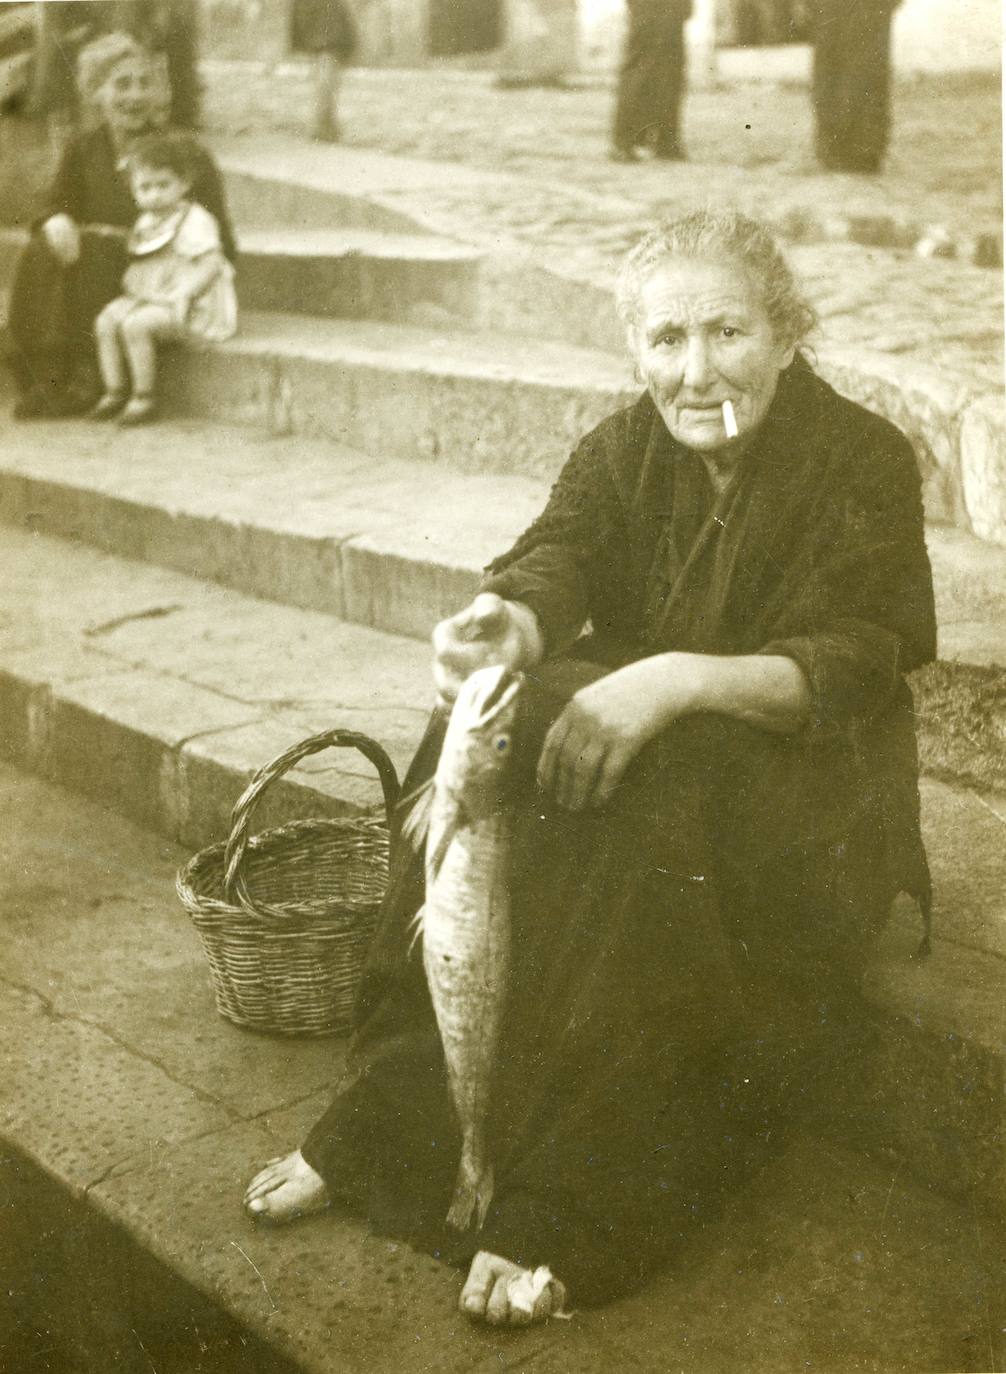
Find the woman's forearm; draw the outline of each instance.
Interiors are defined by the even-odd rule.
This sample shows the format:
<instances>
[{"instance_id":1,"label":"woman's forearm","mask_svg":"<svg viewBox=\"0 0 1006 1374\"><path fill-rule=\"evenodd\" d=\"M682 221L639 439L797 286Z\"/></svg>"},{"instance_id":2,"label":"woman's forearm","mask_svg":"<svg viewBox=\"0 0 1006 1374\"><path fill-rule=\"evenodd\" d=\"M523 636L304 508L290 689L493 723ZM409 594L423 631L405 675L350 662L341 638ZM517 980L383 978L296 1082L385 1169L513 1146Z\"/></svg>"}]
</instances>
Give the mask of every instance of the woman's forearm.
<instances>
[{"instance_id":1,"label":"woman's forearm","mask_svg":"<svg viewBox=\"0 0 1006 1374\"><path fill-rule=\"evenodd\" d=\"M783 734L794 733L807 722L812 702L810 688L802 670L794 660L782 655L719 656L698 654L670 653L661 656L668 671L687 684L690 713L706 711L729 716L770 732Z\"/></svg>"}]
</instances>

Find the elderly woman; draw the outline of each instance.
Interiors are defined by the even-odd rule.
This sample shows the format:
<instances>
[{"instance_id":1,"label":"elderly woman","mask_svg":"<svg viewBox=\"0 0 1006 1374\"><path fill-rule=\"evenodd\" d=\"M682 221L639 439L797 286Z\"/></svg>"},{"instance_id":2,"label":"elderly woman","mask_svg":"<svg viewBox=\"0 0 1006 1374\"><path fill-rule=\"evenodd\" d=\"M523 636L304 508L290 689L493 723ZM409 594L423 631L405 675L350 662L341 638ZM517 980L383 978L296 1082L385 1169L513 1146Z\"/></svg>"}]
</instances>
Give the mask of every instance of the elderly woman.
<instances>
[{"instance_id":1,"label":"elderly woman","mask_svg":"<svg viewBox=\"0 0 1006 1374\"><path fill-rule=\"evenodd\" d=\"M300 1150L259 1173L245 1199L252 1214L279 1222L346 1198L380 1228L470 1267L461 1310L496 1323L543 1318L562 1297L551 1283L530 1313L512 1302L521 1271L547 1264L577 1305L600 1302L641 1284L778 1142L832 1059L851 1055L868 1030L859 986L869 942L900 889L928 902L928 871L918 829L917 765L906 673L934 655L934 612L916 466L909 442L890 424L835 393L798 350L813 317L767 232L739 214L694 214L650 234L631 254L621 280L621 306L645 394L588 434L565 466L539 519L492 567L476 602L435 631L437 689L445 703L474 668L499 661L526 673L523 746L530 766L517 802L512 873L513 969L492 1111L497 1192L481 1232L451 1240L442 1231L458 1155L438 1036L409 922L423 895L419 864L403 849L397 854L385 912L365 975L347 1070L331 1107ZM410 773L410 788L431 773L444 732L433 723Z\"/></svg>"},{"instance_id":2,"label":"elderly woman","mask_svg":"<svg viewBox=\"0 0 1006 1374\"><path fill-rule=\"evenodd\" d=\"M14 345L13 370L20 394L14 409L19 418L75 414L91 408L99 393L93 335L94 317L119 293L126 264L126 236L138 213L130 191L124 160L136 139L164 124L168 93L162 63L126 34L109 34L85 48L80 56L79 78L83 96L100 111L99 123L72 139L62 157L36 228L18 266L10 300L9 329ZM225 252L232 258L236 252L218 172L209 154L201 153L191 194L220 222Z\"/></svg>"}]
</instances>

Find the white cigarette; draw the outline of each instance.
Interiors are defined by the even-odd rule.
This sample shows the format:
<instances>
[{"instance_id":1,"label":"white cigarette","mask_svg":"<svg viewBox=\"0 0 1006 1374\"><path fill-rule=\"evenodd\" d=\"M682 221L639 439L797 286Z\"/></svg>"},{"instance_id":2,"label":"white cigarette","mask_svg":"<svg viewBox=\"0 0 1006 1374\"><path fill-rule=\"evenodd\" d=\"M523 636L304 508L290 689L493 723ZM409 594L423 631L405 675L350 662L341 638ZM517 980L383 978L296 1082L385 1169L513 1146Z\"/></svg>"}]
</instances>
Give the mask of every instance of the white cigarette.
<instances>
[{"instance_id":1,"label":"white cigarette","mask_svg":"<svg viewBox=\"0 0 1006 1374\"><path fill-rule=\"evenodd\" d=\"M724 427L727 437L732 439L738 436L738 429L733 407L731 401L728 399L722 403L722 414Z\"/></svg>"}]
</instances>

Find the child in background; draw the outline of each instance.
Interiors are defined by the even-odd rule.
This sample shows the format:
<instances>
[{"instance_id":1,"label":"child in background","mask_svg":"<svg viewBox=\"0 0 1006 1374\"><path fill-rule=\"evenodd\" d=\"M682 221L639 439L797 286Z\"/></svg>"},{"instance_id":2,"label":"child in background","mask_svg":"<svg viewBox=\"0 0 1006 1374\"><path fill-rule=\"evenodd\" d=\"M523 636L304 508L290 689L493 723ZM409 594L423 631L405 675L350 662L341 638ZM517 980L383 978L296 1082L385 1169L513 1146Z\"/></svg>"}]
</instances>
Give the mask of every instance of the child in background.
<instances>
[{"instance_id":1,"label":"child in background","mask_svg":"<svg viewBox=\"0 0 1006 1374\"><path fill-rule=\"evenodd\" d=\"M210 212L189 198L197 150L189 136L157 133L138 140L128 158L131 190L140 212L129 239L130 262L123 279L123 294L109 303L96 318L95 329L104 393L91 415L98 420L118 417L121 424L134 425L150 421L156 414L156 345L161 340L222 341L236 331L236 300L232 267L222 252L219 224Z\"/></svg>"}]
</instances>

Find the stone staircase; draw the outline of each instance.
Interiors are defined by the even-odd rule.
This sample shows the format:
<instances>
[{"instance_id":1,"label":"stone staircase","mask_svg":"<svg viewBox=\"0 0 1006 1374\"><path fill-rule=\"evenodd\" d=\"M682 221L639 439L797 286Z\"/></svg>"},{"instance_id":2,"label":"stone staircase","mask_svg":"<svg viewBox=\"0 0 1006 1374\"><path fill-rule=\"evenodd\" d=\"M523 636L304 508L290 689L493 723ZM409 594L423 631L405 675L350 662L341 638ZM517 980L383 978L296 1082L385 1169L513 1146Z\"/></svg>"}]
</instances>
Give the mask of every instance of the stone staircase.
<instances>
[{"instance_id":1,"label":"stone staircase","mask_svg":"<svg viewBox=\"0 0 1006 1374\"><path fill-rule=\"evenodd\" d=\"M335 193L295 167L282 177L232 165L229 184L241 232L242 333L215 351L175 351L166 368L166 421L135 433L76 421L4 427L0 475L0 555L4 611L0 624L0 754L24 768L76 790L191 849L225 836L229 809L252 770L299 738L332 725L348 725L380 738L402 770L420 736L430 704L428 630L472 594L480 566L537 512L564 454L589 427L633 393L607 294L599 285L433 233L402 205L420 177L410 165L375 158L354 189ZM934 525L929 532L941 615L941 691L949 680L958 715L927 721L939 765L923 787L924 815L937 886L934 956L922 965L909 958L918 936L913 912L901 907L878 949L867 987L884 1029L861 1077L835 1085L831 1130L915 1171L924 1184L1001 1207L1006 1183L1000 1144L1005 1088L1002 1007L1006 799L974 785L974 713L983 712L979 781L1006 784L990 739L1003 729L1002 688L986 676L1006 663L1006 553L957 529ZM299 815L352 813L375 802L378 789L362 758L309 759L272 791L259 817L262 826ZM927 453L938 452L948 416L931 410L915 418ZM152 1226L136 1193L118 1220L145 1235ZM880 408L907 404L890 367ZM920 712L926 715L932 688L925 674L915 683ZM869 358L847 387L852 395L867 386ZM215 1301L235 1306L211 1281ZM234 1309L247 1321L247 1293ZM280 1343L296 1359L297 1340Z\"/></svg>"}]
</instances>

